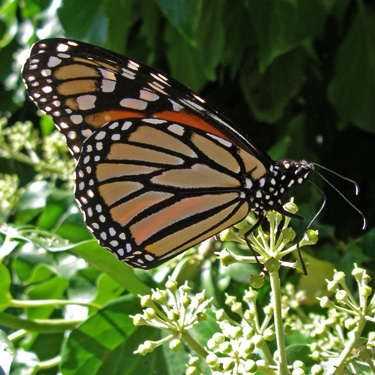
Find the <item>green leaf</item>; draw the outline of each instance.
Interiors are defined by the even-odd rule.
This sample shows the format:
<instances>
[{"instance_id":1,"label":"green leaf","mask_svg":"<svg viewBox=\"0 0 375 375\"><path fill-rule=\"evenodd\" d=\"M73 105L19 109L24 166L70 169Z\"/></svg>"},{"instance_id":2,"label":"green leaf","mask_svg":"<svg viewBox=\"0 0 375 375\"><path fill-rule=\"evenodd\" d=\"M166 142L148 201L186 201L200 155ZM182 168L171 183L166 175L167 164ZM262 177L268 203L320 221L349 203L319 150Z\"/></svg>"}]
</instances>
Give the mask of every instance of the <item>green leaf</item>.
<instances>
[{"instance_id":1,"label":"green leaf","mask_svg":"<svg viewBox=\"0 0 375 375\"><path fill-rule=\"evenodd\" d=\"M42 115L40 119L40 126L42 135L45 136L49 135L55 128L52 118L46 115Z\"/></svg>"},{"instance_id":2,"label":"green leaf","mask_svg":"<svg viewBox=\"0 0 375 375\"><path fill-rule=\"evenodd\" d=\"M97 284L97 295L93 302L94 303L101 306L116 298L121 295L125 288L108 275L107 274L103 274L98 277Z\"/></svg>"},{"instance_id":3,"label":"green leaf","mask_svg":"<svg viewBox=\"0 0 375 375\"><path fill-rule=\"evenodd\" d=\"M91 264L99 270L106 273L119 283L122 286L135 295L142 294L148 294L150 291L149 287L142 283L136 276L133 269L121 261L120 261L107 250L106 250L99 245L96 240L89 240L70 247L71 251L84 258Z\"/></svg>"},{"instance_id":4,"label":"green leaf","mask_svg":"<svg viewBox=\"0 0 375 375\"><path fill-rule=\"evenodd\" d=\"M27 280L27 284L34 284L41 283L50 279L54 274L52 267L45 264L37 264L33 269L29 279Z\"/></svg>"},{"instance_id":5,"label":"green leaf","mask_svg":"<svg viewBox=\"0 0 375 375\"><path fill-rule=\"evenodd\" d=\"M206 75L211 80L216 80L216 69L220 62L222 61L225 43L225 34L223 20L224 0L217 0L214 8L210 2L205 2L202 14L204 15L199 25L198 29L197 38L199 50L200 50Z\"/></svg>"},{"instance_id":6,"label":"green leaf","mask_svg":"<svg viewBox=\"0 0 375 375\"><path fill-rule=\"evenodd\" d=\"M298 290L304 290L306 295L304 303L308 305L313 305L318 303L316 297L322 294L326 289L326 280L332 278L333 274L334 266L332 263L320 260L305 252L303 252L303 258L308 259L308 275L300 278L298 285ZM319 275L319 278L316 276Z\"/></svg>"},{"instance_id":7,"label":"green leaf","mask_svg":"<svg viewBox=\"0 0 375 375\"><path fill-rule=\"evenodd\" d=\"M37 267L41 264L53 264L53 259L51 255L46 251L39 248L33 244L27 242L20 247L16 258L13 263L13 270L19 279L26 282L32 275L35 266Z\"/></svg>"},{"instance_id":8,"label":"green leaf","mask_svg":"<svg viewBox=\"0 0 375 375\"><path fill-rule=\"evenodd\" d=\"M274 0L245 0L249 13L257 38L259 49L259 63L260 71L264 71L277 57L290 51L298 46L303 44L307 38L313 37L319 34L323 29L329 9L325 0L288 0L284 1Z\"/></svg>"},{"instance_id":9,"label":"green leaf","mask_svg":"<svg viewBox=\"0 0 375 375\"><path fill-rule=\"evenodd\" d=\"M248 13L242 2L238 2L234 7L231 2L226 2L224 10L225 18L224 16L225 36L225 45L222 57L225 65L227 65L231 72L230 76L233 81L240 68L246 51L251 56L255 55L256 43L256 39L254 35L254 31L250 22L248 22L248 17L243 16ZM242 36L246 35L245 38Z\"/></svg>"},{"instance_id":10,"label":"green leaf","mask_svg":"<svg viewBox=\"0 0 375 375\"><path fill-rule=\"evenodd\" d=\"M66 290L70 282L57 276L50 279L45 282L28 288L25 294L26 297L32 300L49 299L58 299L62 297ZM45 306L26 310L28 318L33 319L49 318L54 310L54 306Z\"/></svg>"},{"instance_id":11,"label":"green leaf","mask_svg":"<svg viewBox=\"0 0 375 375\"><path fill-rule=\"evenodd\" d=\"M0 48L3 48L9 44L17 33L18 24L17 19L17 1L9 0L5 0L0 7L0 29L1 31Z\"/></svg>"},{"instance_id":12,"label":"green leaf","mask_svg":"<svg viewBox=\"0 0 375 375\"><path fill-rule=\"evenodd\" d=\"M182 36L192 45L196 45L196 41L195 39L198 26L201 15L203 0L181 0L177 1L173 0L156 0L161 10L165 15L169 22L174 25Z\"/></svg>"},{"instance_id":13,"label":"green leaf","mask_svg":"<svg viewBox=\"0 0 375 375\"><path fill-rule=\"evenodd\" d=\"M67 35L81 40L90 39L91 43L103 44L107 38L107 21L101 11L101 6L105 0L95 0L80 2L78 7L76 0L64 0L62 7L58 8L57 12L61 23Z\"/></svg>"},{"instance_id":14,"label":"green leaf","mask_svg":"<svg viewBox=\"0 0 375 375\"><path fill-rule=\"evenodd\" d=\"M128 340L137 329L133 324L130 314L136 314L139 310L139 299L132 296L126 296L108 305L92 316L76 329L71 332L63 348L62 354L61 371L63 375L96 374L113 350ZM132 366L132 362L129 358L130 353L123 357L127 360L128 366ZM128 342L131 344L137 341L137 334ZM132 350L137 349L133 345ZM111 374L112 372L106 373Z\"/></svg>"},{"instance_id":15,"label":"green leaf","mask_svg":"<svg viewBox=\"0 0 375 375\"><path fill-rule=\"evenodd\" d=\"M141 10L142 16L142 23L140 31L140 34L144 39L148 49L143 46L144 53L148 51L146 58L142 60L147 63L152 65L155 59L155 55L159 53L160 49L160 44L159 46L161 32L162 20L160 16L160 10L155 2L139 2L138 0L137 4L142 6Z\"/></svg>"},{"instance_id":16,"label":"green leaf","mask_svg":"<svg viewBox=\"0 0 375 375\"><path fill-rule=\"evenodd\" d=\"M4 264L0 264L0 311L2 311L8 306L11 299L10 288L11 283L11 279L9 271L5 265Z\"/></svg>"},{"instance_id":17,"label":"green leaf","mask_svg":"<svg viewBox=\"0 0 375 375\"><path fill-rule=\"evenodd\" d=\"M108 23L106 32L107 36L104 44L106 48L121 53L123 53L128 41L131 28L139 18L141 16L134 5L134 1L130 0L122 1L117 1L115 6L113 0L104 0L102 4L101 9Z\"/></svg>"},{"instance_id":18,"label":"green leaf","mask_svg":"<svg viewBox=\"0 0 375 375\"><path fill-rule=\"evenodd\" d=\"M161 348L163 359L165 359L165 365L168 370L165 374L172 374L170 375L179 374L184 374L186 370L186 365L189 360L189 356L186 345L182 347L179 351L175 352L169 349L168 344L164 344ZM164 337L169 333L165 331L160 334ZM159 375L159 370L158 373Z\"/></svg>"},{"instance_id":19,"label":"green leaf","mask_svg":"<svg viewBox=\"0 0 375 375\"><path fill-rule=\"evenodd\" d=\"M334 76L328 90L328 98L344 122L351 122L360 128L367 131L375 132L374 117L375 119L375 107L373 101L375 94L375 13L372 9L361 2L358 2L359 10L354 19L352 25L340 47L337 53Z\"/></svg>"},{"instance_id":20,"label":"green leaf","mask_svg":"<svg viewBox=\"0 0 375 375\"><path fill-rule=\"evenodd\" d=\"M250 62L242 69L241 76L241 86L247 101L252 109L257 120L270 123L276 122L283 116L285 108L291 99L295 97L301 89L306 79L305 72L305 54L300 50L295 50L276 59L268 68L264 73L260 73L256 70L254 65Z\"/></svg>"},{"instance_id":21,"label":"green leaf","mask_svg":"<svg viewBox=\"0 0 375 375\"><path fill-rule=\"evenodd\" d=\"M130 337L111 352L105 360L97 373L99 375L119 375L142 374L157 375L161 374L165 375L170 374L183 374L183 371L178 372L168 371L169 368L175 368L165 356L165 350L162 352L166 345L155 349L152 353L149 353L144 357L138 354L133 354L140 344L147 340L151 340L156 341L160 340L160 331L146 326L143 327L138 327ZM175 360L181 359L180 353L171 352ZM186 370L185 366L179 366Z\"/></svg>"},{"instance_id":22,"label":"green leaf","mask_svg":"<svg viewBox=\"0 0 375 375\"><path fill-rule=\"evenodd\" d=\"M192 88L195 91L199 91L207 82L203 60L199 49L188 44L180 35L175 33L171 27L167 27L165 38L169 46L167 52L168 61L171 68L171 75L177 80Z\"/></svg>"}]
</instances>

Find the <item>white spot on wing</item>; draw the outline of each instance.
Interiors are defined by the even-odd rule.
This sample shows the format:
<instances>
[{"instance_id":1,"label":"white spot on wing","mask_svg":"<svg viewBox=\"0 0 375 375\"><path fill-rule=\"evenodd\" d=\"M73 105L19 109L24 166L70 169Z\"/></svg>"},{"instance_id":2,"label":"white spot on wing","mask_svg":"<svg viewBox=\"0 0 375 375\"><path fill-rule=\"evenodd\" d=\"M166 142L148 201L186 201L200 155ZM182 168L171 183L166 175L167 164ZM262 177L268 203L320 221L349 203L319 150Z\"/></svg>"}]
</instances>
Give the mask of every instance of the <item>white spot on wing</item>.
<instances>
[{"instance_id":1,"label":"white spot on wing","mask_svg":"<svg viewBox=\"0 0 375 375\"><path fill-rule=\"evenodd\" d=\"M105 131L100 131L95 137L96 140L100 140L104 139L106 135Z\"/></svg>"},{"instance_id":2,"label":"white spot on wing","mask_svg":"<svg viewBox=\"0 0 375 375\"><path fill-rule=\"evenodd\" d=\"M183 109L183 106L182 106L178 103L170 99L169 100L171 103L174 111L177 112Z\"/></svg>"},{"instance_id":3,"label":"white spot on wing","mask_svg":"<svg viewBox=\"0 0 375 375\"><path fill-rule=\"evenodd\" d=\"M84 137L88 137L92 134L92 130L88 129L85 129L81 131L81 133Z\"/></svg>"},{"instance_id":4,"label":"white spot on wing","mask_svg":"<svg viewBox=\"0 0 375 375\"><path fill-rule=\"evenodd\" d=\"M122 126L121 129L122 130L124 131L129 129L131 127L132 123L131 121L125 121Z\"/></svg>"},{"instance_id":5,"label":"white spot on wing","mask_svg":"<svg viewBox=\"0 0 375 375\"><path fill-rule=\"evenodd\" d=\"M173 133L178 135L181 136L184 134L184 128L181 126L177 124L173 124L169 126L168 125L168 130Z\"/></svg>"},{"instance_id":6,"label":"white spot on wing","mask_svg":"<svg viewBox=\"0 0 375 375\"><path fill-rule=\"evenodd\" d=\"M62 58L66 58L64 59L69 58L70 58L70 55L65 53L58 53L57 56Z\"/></svg>"},{"instance_id":7,"label":"white spot on wing","mask_svg":"<svg viewBox=\"0 0 375 375\"><path fill-rule=\"evenodd\" d=\"M113 92L115 90L116 82L111 80L103 79L102 81L101 88L103 92Z\"/></svg>"},{"instance_id":8,"label":"white spot on wing","mask_svg":"<svg viewBox=\"0 0 375 375\"><path fill-rule=\"evenodd\" d=\"M50 57L47 63L47 66L51 68L57 66L61 63L62 60L61 59L54 56L50 56Z\"/></svg>"},{"instance_id":9,"label":"white spot on wing","mask_svg":"<svg viewBox=\"0 0 375 375\"><path fill-rule=\"evenodd\" d=\"M130 69L135 70L137 71L139 68L140 67L139 64L131 60L129 60L127 66L128 64L128 68Z\"/></svg>"},{"instance_id":10,"label":"white spot on wing","mask_svg":"<svg viewBox=\"0 0 375 375\"><path fill-rule=\"evenodd\" d=\"M140 90L140 99L142 99L148 101L155 101L159 99L160 98L159 95L156 94L147 90Z\"/></svg>"},{"instance_id":11,"label":"white spot on wing","mask_svg":"<svg viewBox=\"0 0 375 375\"><path fill-rule=\"evenodd\" d=\"M82 123L83 119L84 118L80 115L72 115L71 114L70 119L74 124L78 124Z\"/></svg>"},{"instance_id":12,"label":"white spot on wing","mask_svg":"<svg viewBox=\"0 0 375 375\"><path fill-rule=\"evenodd\" d=\"M44 77L50 76L51 74L51 69L44 69L42 70L41 71L41 75Z\"/></svg>"},{"instance_id":13,"label":"white spot on wing","mask_svg":"<svg viewBox=\"0 0 375 375\"><path fill-rule=\"evenodd\" d=\"M166 120L155 118L147 118L142 120L144 121L142 122L153 124L161 124L166 122Z\"/></svg>"},{"instance_id":14,"label":"white spot on wing","mask_svg":"<svg viewBox=\"0 0 375 375\"><path fill-rule=\"evenodd\" d=\"M42 89L43 92L46 93L51 93L52 91L52 87L50 86L44 86Z\"/></svg>"},{"instance_id":15,"label":"white spot on wing","mask_svg":"<svg viewBox=\"0 0 375 375\"><path fill-rule=\"evenodd\" d=\"M61 43L59 44L58 45L56 49L59 52L67 52L65 51L69 50L69 46L66 44Z\"/></svg>"},{"instance_id":16,"label":"white spot on wing","mask_svg":"<svg viewBox=\"0 0 375 375\"><path fill-rule=\"evenodd\" d=\"M87 110L95 108L95 102L97 98L95 95L80 95L82 96L78 96L76 100L78 104L79 109L82 110Z\"/></svg>"},{"instance_id":17,"label":"white spot on wing","mask_svg":"<svg viewBox=\"0 0 375 375\"><path fill-rule=\"evenodd\" d=\"M127 69L123 68L122 71L122 76L123 76L128 79L134 80L136 76L136 73Z\"/></svg>"},{"instance_id":18,"label":"white spot on wing","mask_svg":"<svg viewBox=\"0 0 375 375\"><path fill-rule=\"evenodd\" d=\"M103 77L104 78L110 80L116 81L116 77L114 73L105 69L99 68L99 70L101 73Z\"/></svg>"},{"instance_id":19,"label":"white spot on wing","mask_svg":"<svg viewBox=\"0 0 375 375\"><path fill-rule=\"evenodd\" d=\"M129 108L137 110L144 110L147 106L147 102L143 100L130 98L125 98L127 99L122 99L119 104L123 107Z\"/></svg>"}]
</instances>

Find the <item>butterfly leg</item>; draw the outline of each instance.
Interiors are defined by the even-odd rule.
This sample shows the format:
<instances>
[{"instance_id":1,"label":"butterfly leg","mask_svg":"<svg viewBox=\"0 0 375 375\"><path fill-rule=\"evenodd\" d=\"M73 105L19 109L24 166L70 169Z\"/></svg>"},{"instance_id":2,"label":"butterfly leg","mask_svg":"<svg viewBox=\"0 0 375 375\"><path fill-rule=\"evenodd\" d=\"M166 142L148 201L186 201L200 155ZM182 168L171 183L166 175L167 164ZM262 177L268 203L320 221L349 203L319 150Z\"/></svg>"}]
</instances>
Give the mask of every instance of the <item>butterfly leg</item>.
<instances>
[{"instance_id":1,"label":"butterfly leg","mask_svg":"<svg viewBox=\"0 0 375 375\"><path fill-rule=\"evenodd\" d=\"M263 265L260 263L257 255L251 244L251 243L248 238L254 231L260 227L264 219L264 217L260 217L256 223L244 234L244 238L249 248L252 252L261 271L263 270Z\"/></svg>"}]
</instances>

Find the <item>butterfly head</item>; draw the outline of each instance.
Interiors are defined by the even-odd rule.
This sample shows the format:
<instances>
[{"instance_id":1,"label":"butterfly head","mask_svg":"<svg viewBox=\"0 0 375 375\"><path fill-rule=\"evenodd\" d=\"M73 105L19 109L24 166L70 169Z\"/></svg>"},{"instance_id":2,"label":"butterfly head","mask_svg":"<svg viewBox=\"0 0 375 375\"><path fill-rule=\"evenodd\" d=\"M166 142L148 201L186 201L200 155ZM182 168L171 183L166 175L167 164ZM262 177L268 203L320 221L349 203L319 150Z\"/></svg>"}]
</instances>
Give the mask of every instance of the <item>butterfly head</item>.
<instances>
[{"instance_id":1,"label":"butterfly head","mask_svg":"<svg viewBox=\"0 0 375 375\"><path fill-rule=\"evenodd\" d=\"M313 168L312 164L305 161L275 160L270 166L268 172L259 181L258 189L250 200L253 206L252 211L261 216L265 216L267 211L271 210L275 210L279 211L290 196L295 186L303 184L309 177L310 172Z\"/></svg>"}]
</instances>

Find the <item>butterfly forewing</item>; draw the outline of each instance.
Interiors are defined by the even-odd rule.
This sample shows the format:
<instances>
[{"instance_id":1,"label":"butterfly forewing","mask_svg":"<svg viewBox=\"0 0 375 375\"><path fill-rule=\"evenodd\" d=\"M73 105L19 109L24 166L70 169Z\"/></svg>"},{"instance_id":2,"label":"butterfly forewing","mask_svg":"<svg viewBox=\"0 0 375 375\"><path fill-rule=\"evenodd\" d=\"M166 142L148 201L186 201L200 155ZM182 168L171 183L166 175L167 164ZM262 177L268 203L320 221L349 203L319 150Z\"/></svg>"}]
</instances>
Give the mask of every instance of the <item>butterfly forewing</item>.
<instances>
[{"instance_id":1,"label":"butterfly forewing","mask_svg":"<svg viewBox=\"0 0 375 375\"><path fill-rule=\"evenodd\" d=\"M70 152L78 158L83 140L92 134L97 129L108 122L123 118L150 117L160 118L187 124L235 142L238 146L249 150L264 163L270 163L269 156L248 142L225 116L208 105L204 100L180 83L156 70L108 50L81 42L63 39L48 39L34 44L30 56L23 69L23 76L30 97L42 111L53 118L57 127L66 136Z\"/></svg>"}]
</instances>

